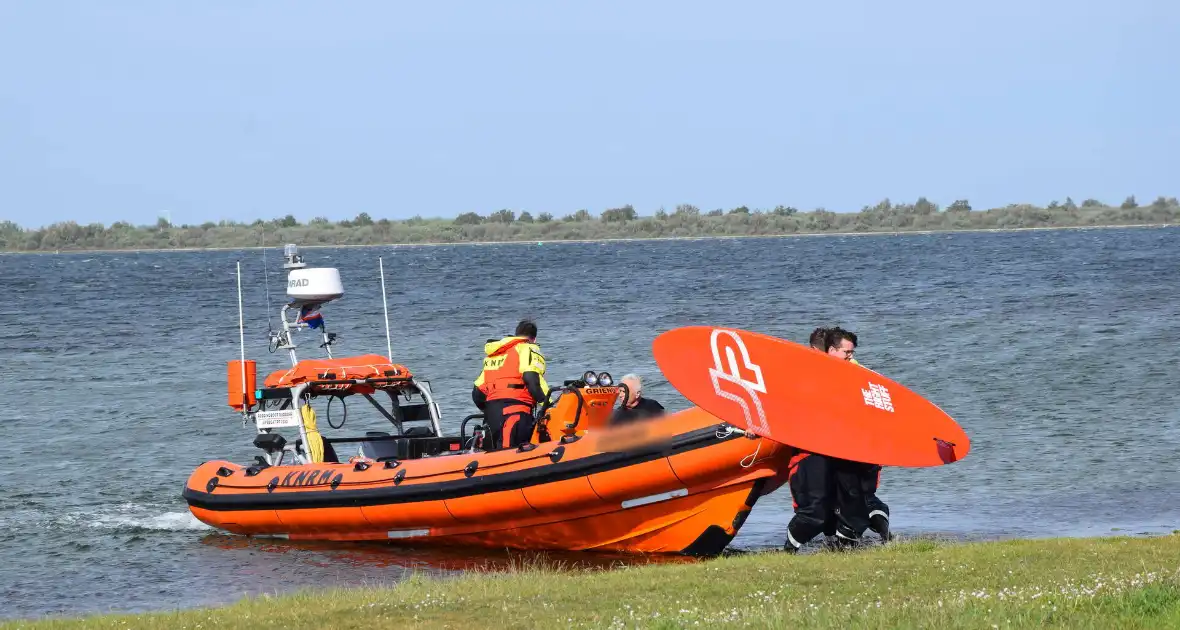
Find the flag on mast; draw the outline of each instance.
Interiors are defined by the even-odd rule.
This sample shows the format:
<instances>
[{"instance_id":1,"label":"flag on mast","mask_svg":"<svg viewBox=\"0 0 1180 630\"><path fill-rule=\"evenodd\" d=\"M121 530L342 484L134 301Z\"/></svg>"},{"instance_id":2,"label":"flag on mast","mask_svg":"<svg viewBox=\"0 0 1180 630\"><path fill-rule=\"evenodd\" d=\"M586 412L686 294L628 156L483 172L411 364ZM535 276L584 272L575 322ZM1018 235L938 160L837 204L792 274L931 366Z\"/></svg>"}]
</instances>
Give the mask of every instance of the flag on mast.
<instances>
[{"instance_id":1,"label":"flag on mast","mask_svg":"<svg viewBox=\"0 0 1180 630\"><path fill-rule=\"evenodd\" d=\"M314 305L308 304L301 307L299 321L307 324L310 328L315 329L322 327L324 323L323 317L319 310L319 305Z\"/></svg>"}]
</instances>

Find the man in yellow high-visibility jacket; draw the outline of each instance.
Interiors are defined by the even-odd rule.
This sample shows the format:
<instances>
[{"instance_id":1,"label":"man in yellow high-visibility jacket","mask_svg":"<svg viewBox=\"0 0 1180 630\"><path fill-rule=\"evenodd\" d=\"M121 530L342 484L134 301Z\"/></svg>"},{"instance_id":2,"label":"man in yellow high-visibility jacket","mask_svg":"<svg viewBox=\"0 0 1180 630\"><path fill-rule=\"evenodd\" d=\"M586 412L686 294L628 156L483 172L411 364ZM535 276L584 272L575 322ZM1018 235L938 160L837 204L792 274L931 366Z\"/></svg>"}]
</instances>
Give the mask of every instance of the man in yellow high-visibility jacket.
<instances>
[{"instance_id":1,"label":"man in yellow high-visibility jacket","mask_svg":"<svg viewBox=\"0 0 1180 630\"><path fill-rule=\"evenodd\" d=\"M481 372L474 382L472 393L473 402L484 414L489 433L485 438L484 449L513 448L530 440L537 424L532 411L535 405L545 400L549 393L549 388L544 378L546 367L545 358L536 343L537 325L529 319L519 322L514 335L497 340L489 340L485 345L485 355Z\"/></svg>"}]
</instances>

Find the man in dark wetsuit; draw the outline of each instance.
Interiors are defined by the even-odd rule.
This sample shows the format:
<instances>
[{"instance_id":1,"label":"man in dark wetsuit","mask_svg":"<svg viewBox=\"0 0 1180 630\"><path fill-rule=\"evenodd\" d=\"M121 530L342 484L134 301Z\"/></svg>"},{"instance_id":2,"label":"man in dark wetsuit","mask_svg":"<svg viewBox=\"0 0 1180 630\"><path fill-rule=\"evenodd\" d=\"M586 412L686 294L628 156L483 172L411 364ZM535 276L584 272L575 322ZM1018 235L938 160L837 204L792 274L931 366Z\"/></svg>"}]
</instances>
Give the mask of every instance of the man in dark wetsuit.
<instances>
[{"instance_id":1,"label":"man in dark wetsuit","mask_svg":"<svg viewBox=\"0 0 1180 630\"><path fill-rule=\"evenodd\" d=\"M861 481L861 491L864 497L868 514L868 528L877 533L885 543L892 539L889 530L889 508L877 495L882 467L877 464L857 462L848 462L856 472ZM829 355L860 365L853 356L858 340L855 334L839 328L829 330L825 337L825 349Z\"/></svg>"},{"instance_id":2,"label":"man in dark wetsuit","mask_svg":"<svg viewBox=\"0 0 1180 630\"><path fill-rule=\"evenodd\" d=\"M878 488L882 466L875 464L844 460L861 481L861 492L864 498L868 517L868 528L877 533L885 543L891 539L889 531L889 507L875 494ZM855 334L837 327L829 330L825 336L825 349L829 355L859 365L854 355L859 340Z\"/></svg>"},{"instance_id":3,"label":"man in dark wetsuit","mask_svg":"<svg viewBox=\"0 0 1180 630\"><path fill-rule=\"evenodd\" d=\"M836 533L836 509L831 503L835 494L834 484L829 483L829 489L828 496L829 500L823 532L826 540L826 544L830 544ZM826 336L829 329L825 327L816 327L809 336L809 346L816 351L826 354Z\"/></svg>"},{"instance_id":4,"label":"man in dark wetsuit","mask_svg":"<svg viewBox=\"0 0 1180 630\"><path fill-rule=\"evenodd\" d=\"M486 342L482 371L475 381L472 392L473 403L484 413L484 421L489 430L482 446L487 451L503 448L514 448L531 440L537 422L533 414L534 405L548 397L549 389L544 377L546 367L545 359L536 343L537 327L532 321L524 320L517 325L515 335Z\"/></svg>"},{"instance_id":5,"label":"man in dark wetsuit","mask_svg":"<svg viewBox=\"0 0 1180 630\"><path fill-rule=\"evenodd\" d=\"M785 551L796 552L807 542L821 533L835 537L835 545L840 548L858 545L864 531L869 527L869 510L864 489L864 464L796 449L788 465L788 483L793 499L795 514L788 524ZM814 349L843 360L851 360L856 346L856 334L837 328L816 328L808 341Z\"/></svg>"},{"instance_id":6,"label":"man in dark wetsuit","mask_svg":"<svg viewBox=\"0 0 1180 630\"><path fill-rule=\"evenodd\" d=\"M828 328L820 327L813 330L809 338L809 344L811 348L821 352L826 352L825 341Z\"/></svg>"},{"instance_id":7,"label":"man in dark wetsuit","mask_svg":"<svg viewBox=\"0 0 1180 630\"><path fill-rule=\"evenodd\" d=\"M644 419L662 416L665 412L664 407L653 399L643 397L642 381L637 374L628 374L620 380L620 384L625 385L627 389L628 398L620 408L616 409L610 421L612 425L626 424Z\"/></svg>"}]
</instances>

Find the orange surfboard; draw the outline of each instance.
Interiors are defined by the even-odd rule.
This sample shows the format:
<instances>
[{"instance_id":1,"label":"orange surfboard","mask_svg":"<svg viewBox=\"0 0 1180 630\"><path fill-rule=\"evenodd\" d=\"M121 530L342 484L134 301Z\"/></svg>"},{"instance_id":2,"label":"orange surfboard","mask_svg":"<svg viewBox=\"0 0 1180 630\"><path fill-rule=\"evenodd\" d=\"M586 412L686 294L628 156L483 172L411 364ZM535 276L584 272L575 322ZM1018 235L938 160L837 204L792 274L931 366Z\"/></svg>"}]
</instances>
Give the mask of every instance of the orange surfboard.
<instances>
[{"instance_id":1,"label":"orange surfboard","mask_svg":"<svg viewBox=\"0 0 1180 630\"><path fill-rule=\"evenodd\" d=\"M694 404L737 427L790 446L843 459L891 466L922 467L943 465L963 458L969 450L970 440L956 422L934 404L896 382L866 368L830 356L803 345L757 333L733 329L695 326L673 329L658 336L652 343L656 362L670 383Z\"/></svg>"}]
</instances>

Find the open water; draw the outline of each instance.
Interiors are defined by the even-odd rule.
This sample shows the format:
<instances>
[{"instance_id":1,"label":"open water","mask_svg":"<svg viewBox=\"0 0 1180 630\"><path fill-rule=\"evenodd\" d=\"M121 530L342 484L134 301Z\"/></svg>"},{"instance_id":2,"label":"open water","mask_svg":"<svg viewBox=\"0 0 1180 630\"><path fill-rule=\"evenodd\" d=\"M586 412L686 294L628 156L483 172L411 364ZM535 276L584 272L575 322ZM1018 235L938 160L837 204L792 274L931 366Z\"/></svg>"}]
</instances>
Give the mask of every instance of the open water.
<instances>
[{"instance_id":1,"label":"open water","mask_svg":"<svg viewBox=\"0 0 1180 630\"><path fill-rule=\"evenodd\" d=\"M470 409L469 391L485 339L507 334L522 315L536 317L552 380L575 377L588 368L647 376L647 394L675 410L687 403L662 380L649 351L653 336L679 325L710 324L747 328L803 342L816 325L838 324L860 333L859 361L927 396L958 420L974 441L967 460L934 469L886 469L880 495L892 507L894 530L902 536L984 537L1165 533L1180 525L1180 352L1180 228L566 244L304 249L309 265L340 267L348 293L324 311L329 329L338 332L336 354L385 353L377 256L385 257L396 358L433 382L452 433ZM179 493L191 468L210 458L252 459L251 434L225 404L225 363L239 355L235 262L242 261L248 357L260 360L259 374L283 366L284 355L267 353L266 285L277 308L282 299L281 248L265 253L273 275L264 282L262 251L25 255L0 255L0 398L6 405L0 428L0 618L183 607L232 601L248 593L279 592L301 587L389 583L413 567L442 572L461 570L469 560L512 561L504 554L423 551L390 546L320 545L255 541L214 533L189 515ZM781 546L791 507L784 489L761 501L732 547L752 549ZM320 353L304 333L303 358ZM582 561L611 561L582 554Z\"/></svg>"}]
</instances>

